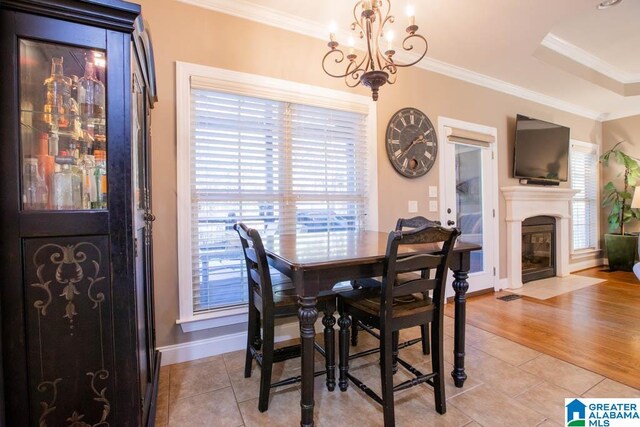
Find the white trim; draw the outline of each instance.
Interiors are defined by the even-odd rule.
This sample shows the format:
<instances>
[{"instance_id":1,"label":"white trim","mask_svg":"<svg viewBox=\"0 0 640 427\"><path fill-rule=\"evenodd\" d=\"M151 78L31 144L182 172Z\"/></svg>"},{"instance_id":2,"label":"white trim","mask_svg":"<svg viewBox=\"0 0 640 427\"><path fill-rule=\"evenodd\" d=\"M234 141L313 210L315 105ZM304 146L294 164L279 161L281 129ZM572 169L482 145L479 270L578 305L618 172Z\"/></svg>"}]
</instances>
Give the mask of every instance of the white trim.
<instances>
[{"instance_id":1,"label":"white trim","mask_svg":"<svg viewBox=\"0 0 640 427\"><path fill-rule=\"evenodd\" d=\"M498 285L497 289L496 287L495 289L496 291L503 290L509 288L509 283L508 278L502 278L497 281Z\"/></svg>"},{"instance_id":2,"label":"white trim","mask_svg":"<svg viewBox=\"0 0 640 427\"><path fill-rule=\"evenodd\" d=\"M591 260L574 263L569 264L570 269L570 273L590 268L602 266L606 265L606 260L603 258L596 258Z\"/></svg>"},{"instance_id":3,"label":"white trim","mask_svg":"<svg viewBox=\"0 0 640 427\"><path fill-rule=\"evenodd\" d=\"M571 161L572 147L573 145L590 150L595 150L596 159L600 159L600 145L578 140L570 139L569 160L569 168L571 168ZM573 250L573 224L571 224L570 258L575 259L590 253L592 254L600 251L600 247L599 238L596 239L596 245L594 248L584 249L576 251ZM596 230L595 233L596 236L601 236L600 232L601 210L602 209L596 208L596 213L597 217L595 223ZM601 207L600 191L597 190L595 200L596 207ZM596 174L596 189L600 189L600 171L598 167ZM571 186L571 174L569 174L570 184Z\"/></svg>"},{"instance_id":4,"label":"white trim","mask_svg":"<svg viewBox=\"0 0 640 427\"><path fill-rule=\"evenodd\" d=\"M580 64L585 66L616 81L623 84L631 84L640 82L640 74L636 73L629 73L622 70L560 37L552 33L548 33L542 41L541 45Z\"/></svg>"},{"instance_id":5,"label":"white trim","mask_svg":"<svg viewBox=\"0 0 640 427\"><path fill-rule=\"evenodd\" d=\"M295 103L362 113L367 114L368 191L368 204L365 228L371 230L378 230L377 143L377 105L370 97L348 92L329 89L274 78L184 62L176 62L176 109L178 236L191 236L191 201L184 198L190 196L190 143L191 121L190 90L192 86ZM241 323L246 312L246 306L243 312L227 313L228 309L200 314L193 314L192 261L190 239L178 238L179 319L177 321L185 332L233 324Z\"/></svg>"},{"instance_id":6,"label":"white trim","mask_svg":"<svg viewBox=\"0 0 640 427\"><path fill-rule=\"evenodd\" d=\"M607 113L597 111L586 108L537 92L447 63L426 57L416 67L431 71L521 98L544 105L591 119L600 121L607 117ZM245 0L178 0L178 1L222 13L234 16L322 40L327 40L327 30L316 22L270 8ZM413 55L398 53L396 58L401 61ZM346 32L337 34L339 39L346 40L349 36Z\"/></svg>"},{"instance_id":7,"label":"white trim","mask_svg":"<svg viewBox=\"0 0 640 427\"><path fill-rule=\"evenodd\" d=\"M491 236L487 236L493 243L492 251L493 253L493 267L496 271L496 275L492 277L492 285L495 290L499 281L500 263L499 215L498 172L498 138L497 129L494 127L468 122L460 120L439 116L437 122L441 147L447 140L447 136L446 127L470 131L478 133L492 136L494 141L481 149L489 150L492 155L492 167L490 169L492 184L490 191L492 196L492 200L488 201L492 210L495 214L492 219L492 226L493 232ZM439 208L439 214L441 222L445 225L447 215L444 201L445 195L445 185L447 178L445 172L445 156L440 152L438 156L439 174L439 185L438 183L440 197ZM473 292L480 289L472 289Z\"/></svg>"},{"instance_id":8,"label":"white trim","mask_svg":"<svg viewBox=\"0 0 640 427\"><path fill-rule=\"evenodd\" d=\"M176 324L180 325L182 329L185 333L242 323L246 323L248 320L248 305L246 304L236 307L224 308L201 314L199 314L191 318L180 319L176 320Z\"/></svg>"},{"instance_id":9,"label":"white trim","mask_svg":"<svg viewBox=\"0 0 640 427\"><path fill-rule=\"evenodd\" d=\"M243 349L246 347L247 331L238 333L224 335L216 337L160 347L156 349L162 353L162 366L191 361ZM275 342L281 342L299 337L299 322L292 322L276 326L276 333ZM320 320L317 320L315 327L317 333L322 332L324 328Z\"/></svg>"}]
</instances>

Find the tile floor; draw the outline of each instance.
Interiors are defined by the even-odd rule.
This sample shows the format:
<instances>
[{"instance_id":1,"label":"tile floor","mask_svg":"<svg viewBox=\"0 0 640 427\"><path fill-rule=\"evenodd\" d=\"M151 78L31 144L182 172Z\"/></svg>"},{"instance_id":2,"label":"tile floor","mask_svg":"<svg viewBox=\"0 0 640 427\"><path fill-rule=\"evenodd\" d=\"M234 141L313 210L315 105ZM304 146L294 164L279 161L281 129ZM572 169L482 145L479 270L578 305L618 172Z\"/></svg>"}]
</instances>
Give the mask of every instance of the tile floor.
<instances>
[{"instance_id":1,"label":"tile floor","mask_svg":"<svg viewBox=\"0 0 640 427\"><path fill-rule=\"evenodd\" d=\"M640 391L629 387L469 325L467 329L467 353L466 364L468 379L462 389L456 388L448 374L446 387L447 413L442 415L435 413L432 392L429 386L421 385L395 394L397 426L499 427L504 426L563 426L564 397L640 397ZM243 374L244 350L161 368L156 426L229 426L299 426L299 384L272 389L269 411L261 414L257 409L259 370L254 366L252 377L245 380ZM325 377L321 375L315 382L315 418L317 426L382 426L382 411L378 405L352 386L344 394L337 390L329 393L324 386ZM351 371L373 389L379 392L379 374L377 354L352 361ZM400 356L424 372L430 372L430 356L423 356L419 344L400 351ZM274 365L273 381L300 374L299 358ZM453 320L445 317L445 358L447 373L452 370ZM376 345L374 339L362 332L356 351ZM419 336L418 328L402 332L402 340ZM400 382L408 378L401 367L393 379ZM316 358L319 369L324 362L318 354Z\"/></svg>"}]
</instances>

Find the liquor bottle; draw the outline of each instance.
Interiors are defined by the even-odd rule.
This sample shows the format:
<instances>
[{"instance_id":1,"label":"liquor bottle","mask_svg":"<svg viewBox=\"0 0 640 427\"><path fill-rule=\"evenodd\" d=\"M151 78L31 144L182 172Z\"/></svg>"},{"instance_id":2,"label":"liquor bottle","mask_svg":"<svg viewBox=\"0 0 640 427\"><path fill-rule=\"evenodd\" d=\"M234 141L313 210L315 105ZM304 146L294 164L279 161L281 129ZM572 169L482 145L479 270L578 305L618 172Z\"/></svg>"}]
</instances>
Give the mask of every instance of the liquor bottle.
<instances>
[{"instance_id":1,"label":"liquor bottle","mask_svg":"<svg viewBox=\"0 0 640 427\"><path fill-rule=\"evenodd\" d=\"M65 130L69 128L70 122L67 112L71 90L71 79L63 75L63 57L53 57L51 67L51 76L44 81L45 91L44 113L43 117L45 122L50 125L53 130Z\"/></svg>"},{"instance_id":2,"label":"liquor bottle","mask_svg":"<svg viewBox=\"0 0 640 427\"><path fill-rule=\"evenodd\" d=\"M106 158L106 152L101 150L94 150L95 162L95 171L96 197L96 201L91 203L93 209L107 209L107 181Z\"/></svg>"},{"instance_id":3,"label":"liquor bottle","mask_svg":"<svg viewBox=\"0 0 640 427\"><path fill-rule=\"evenodd\" d=\"M98 200L98 193L97 182L95 178L96 174L96 165L94 156L85 154L81 161L81 168L83 177L82 200L83 209L91 209Z\"/></svg>"},{"instance_id":4,"label":"liquor bottle","mask_svg":"<svg viewBox=\"0 0 640 427\"><path fill-rule=\"evenodd\" d=\"M54 189L53 194L53 209L60 210L73 210L82 208L82 178L77 167L64 163L60 165L55 165L60 169L54 173L53 182Z\"/></svg>"},{"instance_id":5,"label":"liquor bottle","mask_svg":"<svg viewBox=\"0 0 640 427\"><path fill-rule=\"evenodd\" d=\"M95 71L95 64L92 62L85 62L85 75L79 80L77 89L78 93L78 102L80 106L80 112L82 119L91 122L104 118L105 96L105 89L103 83L96 78Z\"/></svg>"},{"instance_id":6,"label":"liquor bottle","mask_svg":"<svg viewBox=\"0 0 640 427\"><path fill-rule=\"evenodd\" d=\"M40 174L38 168L38 159L31 157L24 159L23 172L23 206L24 210L40 210L47 209L48 205L48 190L44 179Z\"/></svg>"},{"instance_id":7,"label":"liquor bottle","mask_svg":"<svg viewBox=\"0 0 640 427\"><path fill-rule=\"evenodd\" d=\"M38 169L40 174L43 178L48 191L47 192L47 209L51 209L52 191L52 182L55 164L54 160L54 156L49 155L49 136L45 133L41 133L39 141L39 148L38 153L36 156L38 163Z\"/></svg>"}]
</instances>

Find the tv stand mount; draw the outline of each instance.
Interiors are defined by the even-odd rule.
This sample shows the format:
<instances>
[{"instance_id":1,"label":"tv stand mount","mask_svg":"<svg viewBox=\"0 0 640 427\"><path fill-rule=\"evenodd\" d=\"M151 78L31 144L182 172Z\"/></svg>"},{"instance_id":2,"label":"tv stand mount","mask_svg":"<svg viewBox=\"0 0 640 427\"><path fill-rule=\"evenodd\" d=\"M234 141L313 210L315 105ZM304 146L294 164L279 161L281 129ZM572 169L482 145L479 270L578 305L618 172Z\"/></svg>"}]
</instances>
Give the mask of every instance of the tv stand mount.
<instances>
[{"instance_id":1,"label":"tv stand mount","mask_svg":"<svg viewBox=\"0 0 640 427\"><path fill-rule=\"evenodd\" d=\"M552 186L559 186L560 182L559 181L542 179L528 178L522 178L518 180L521 185L531 185Z\"/></svg>"}]
</instances>

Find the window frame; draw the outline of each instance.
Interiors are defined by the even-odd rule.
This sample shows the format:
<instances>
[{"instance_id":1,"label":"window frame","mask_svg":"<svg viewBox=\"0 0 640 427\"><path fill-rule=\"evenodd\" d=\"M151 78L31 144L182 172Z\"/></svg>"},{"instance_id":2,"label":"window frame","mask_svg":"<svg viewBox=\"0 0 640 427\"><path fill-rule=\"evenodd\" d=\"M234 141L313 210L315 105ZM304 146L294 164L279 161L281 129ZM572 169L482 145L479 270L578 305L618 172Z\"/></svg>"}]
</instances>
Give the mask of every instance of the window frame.
<instances>
[{"instance_id":1,"label":"window frame","mask_svg":"<svg viewBox=\"0 0 640 427\"><path fill-rule=\"evenodd\" d=\"M193 290L191 260L191 150L191 86L236 94L347 111L363 113L367 116L367 132L368 204L365 228L369 230L378 230L377 153L377 115L376 104L371 97L263 76L184 62L176 62L177 197L179 317L176 321L185 333L247 322L248 304L215 309L202 313L193 313Z\"/></svg>"},{"instance_id":2,"label":"window frame","mask_svg":"<svg viewBox=\"0 0 640 427\"><path fill-rule=\"evenodd\" d=\"M595 176L596 181L595 184L595 201L596 207L595 234L596 238L594 247L575 250L573 246L573 237L574 233L573 218L571 224L571 243L570 241L571 249L570 253L573 260L584 258L588 258L600 252L600 223L601 217L600 200L600 168L597 166ZM571 139L570 142L569 158L570 180L571 188L573 188L573 172L571 168L571 163L574 150L573 146L577 146L587 150L592 150L595 154L596 162L599 162L600 154L600 145L592 143ZM570 205L573 211L573 198Z\"/></svg>"}]
</instances>

